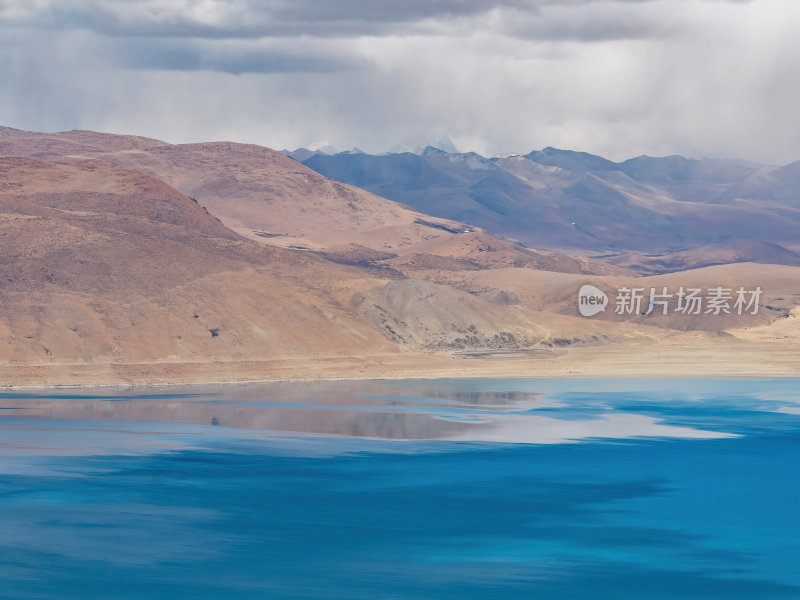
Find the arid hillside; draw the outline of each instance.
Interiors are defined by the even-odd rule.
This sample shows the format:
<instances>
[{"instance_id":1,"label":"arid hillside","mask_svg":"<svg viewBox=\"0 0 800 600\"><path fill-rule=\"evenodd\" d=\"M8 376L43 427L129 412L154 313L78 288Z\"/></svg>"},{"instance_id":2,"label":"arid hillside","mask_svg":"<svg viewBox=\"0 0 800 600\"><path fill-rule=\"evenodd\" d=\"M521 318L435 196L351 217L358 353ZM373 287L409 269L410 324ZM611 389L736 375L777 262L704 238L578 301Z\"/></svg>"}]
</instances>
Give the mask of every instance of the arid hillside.
<instances>
[{"instance_id":1,"label":"arid hillside","mask_svg":"<svg viewBox=\"0 0 800 600\"><path fill-rule=\"evenodd\" d=\"M356 287L363 275L314 256L256 244L232 232L193 201L156 179L103 161L89 160L55 163L23 158L0 158L0 296L3 302L0 323L0 360L9 361L173 360L303 355L341 351L354 353L366 347L387 351L392 346L375 329L336 305L326 287L347 278Z\"/></svg>"},{"instance_id":2,"label":"arid hillside","mask_svg":"<svg viewBox=\"0 0 800 600\"><path fill-rule=\"evenodd\" d=\"M0 157L0 298L3 306L0 321L0 361L9 364L85 362L244 360L353 355L535 346L546 342L553 333L537 324L537 314L492 302L458 289L399 277L400 283L369 270L333 262L317 254L258 243L233 232L193 200L148 175L96 159L43 160ZM390 331L392 322L397 329L415 330L414 336L399 336Z\"/></svg>"},{"instance_id":3,"label":"arid hillside","mask_svg":"<svg viewBox=\"0 0 800 600\"><path fill-rule=\"evenodd\" d=\"M700 268L708 266L749 262L770 265L779 265L800 266L800 255L783 246L767 242L746 242L734 241L664 254L650 255L635 253L622 254L608 257L608 262L644 274L667 273Z\"/></svg>"},{"instance_id":4,"label":"arid hillside","mask_svg":"<svg viewBox=\"0 0 800 600\"><path fill-rule=\"evenodd\" d=\"M658 355L657 348L668 348L676 356L727 356L717 371L775 350L777 372L792 372L797 336L800 270L789 251L767 244L727 245L663 257L631 254L612 263L518 246L467 224L434 218L354 187L333 182L275 151L256 146L222 143L175 146L151 139L82 132L40 135L3 128L0 137L0 193L0 385L248 380L284 378L487 373L525 374L526 367L547 373L581 373L585 364L621 366ZM614 311L615 294L622 288L658 289L763 287L758 314L647 312L647 300L635 311L620 315ZM589 319L578 314L577 291L588 283L609 294L610 307ZM754 265L754 257L780 258L786 265Z\"/></svg>"}]
</instances>

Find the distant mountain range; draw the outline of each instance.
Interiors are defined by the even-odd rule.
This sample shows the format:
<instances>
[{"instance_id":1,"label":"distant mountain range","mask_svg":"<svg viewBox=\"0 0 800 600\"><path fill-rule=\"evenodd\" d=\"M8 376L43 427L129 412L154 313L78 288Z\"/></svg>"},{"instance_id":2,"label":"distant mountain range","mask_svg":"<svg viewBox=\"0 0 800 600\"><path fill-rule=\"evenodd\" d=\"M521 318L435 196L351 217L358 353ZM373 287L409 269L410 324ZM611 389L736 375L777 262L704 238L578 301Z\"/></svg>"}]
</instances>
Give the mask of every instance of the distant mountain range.
<instances>
[{"instance_id":1,"label":"distant mountain range","mask_svg":"<svg viewBox=\"0 0 800 600\"><path fill-rule=\"evenodd\" d=\"M782 167L754 165L738 161L708 159L696 160L675 156L659 158L643 156L618 163L587 153L549 148L520 155L487 158L475 153L453 153L430 147L419 153L407 152L383 155L345 153L330 155L318 153L294 157L310 168L327 177L357 186L432 215L468 223L533 247L582 252L663 254L709 246L756 242L774 244L793 252L800 249L800 161Z\"/></svg>"}]
</instances>

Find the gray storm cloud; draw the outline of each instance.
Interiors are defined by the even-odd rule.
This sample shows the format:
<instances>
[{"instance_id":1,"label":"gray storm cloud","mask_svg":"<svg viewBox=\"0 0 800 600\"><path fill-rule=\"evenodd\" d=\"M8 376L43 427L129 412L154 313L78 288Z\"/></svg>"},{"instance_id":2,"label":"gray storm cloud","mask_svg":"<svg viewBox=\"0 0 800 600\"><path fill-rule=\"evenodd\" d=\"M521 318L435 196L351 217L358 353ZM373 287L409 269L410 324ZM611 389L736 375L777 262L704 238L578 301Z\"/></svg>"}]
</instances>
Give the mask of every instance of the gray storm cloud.
<instances>
[{"instance_id":1,"label":"gray storm cloud","mask_svg":"<svg viewBox=\"0 0 800 600\"><path fill-rule=\"evenodd\" d=\"M401 2L366 0L338 0L334 2L318 0L7 0L0 4L0 19L17 24L61 29L66 27L83 28L110 35L158 35L208 37L251 37L309 35L325 36L362 35L402 31L421 22L480 16L499 10L511 10L519 14L540 14L541 9L556 6L568 8L603 3L602 0L405 0ZM628 4L645 3L650 0L617 0Z\"/></svg>"},{"instance_id":2,"label":"gray storm cloud","mask_svg":"<svg viewBox=\"0 0 800 600\"><path fill-rule=\"evenodd\" d=\"M326 144L382 151L409 135L446 130L460 148L488 153L529 150L550 145L590 151L619 159L641 154L735 157L763 162L783 163L800 159L800 120L795 107L800 88L800 43L795 33L800 20L800 4L793 0L511 1L457 0L390 2L363 0L322 1L190 0L0 0L0 124L38 130L85 128L137 133L176 142L226 138L282 148Z\"/></svg>"}]
</instances>

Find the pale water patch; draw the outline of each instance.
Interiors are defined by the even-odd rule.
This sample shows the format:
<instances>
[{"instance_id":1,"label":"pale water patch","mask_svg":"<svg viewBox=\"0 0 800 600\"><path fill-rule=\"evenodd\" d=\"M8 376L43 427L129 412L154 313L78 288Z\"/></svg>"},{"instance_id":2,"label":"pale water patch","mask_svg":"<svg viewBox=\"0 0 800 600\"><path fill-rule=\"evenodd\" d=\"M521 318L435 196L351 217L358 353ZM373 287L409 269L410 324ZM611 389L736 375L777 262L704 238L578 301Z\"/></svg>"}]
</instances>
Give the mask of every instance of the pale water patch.
<instances>
[{"instance_id":1,"label":"pale water patch","mask_svg":"<svg viewBox=\"0 0 800 600\"><path fill-rule=\"evenodd\" d=\"M521 444L550 444L573 443L589 439L601 439L614 440L652 438L716 439L739 437L735 434L668 425L652 417L623 413L616 413L585 421L565 420L532 415L518 416L496 415L460 434L450 439Z\"/></svg>"}]
</instances>

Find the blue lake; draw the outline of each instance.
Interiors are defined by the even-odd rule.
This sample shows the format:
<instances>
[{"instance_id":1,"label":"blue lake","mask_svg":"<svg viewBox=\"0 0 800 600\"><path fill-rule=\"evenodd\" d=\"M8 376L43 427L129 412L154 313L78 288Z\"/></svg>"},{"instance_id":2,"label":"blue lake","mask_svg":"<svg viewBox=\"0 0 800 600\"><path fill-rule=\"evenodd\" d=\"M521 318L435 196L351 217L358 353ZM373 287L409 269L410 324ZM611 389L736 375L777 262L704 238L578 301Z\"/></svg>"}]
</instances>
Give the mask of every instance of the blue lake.
<instances>
[{"instance_id":1,"label":"blue lake","mask_svg":"<svg viewBox=\"0 0 800 600\"><path fill-rule=\"evenodd\" d=\"M236 386L17 392L0 394L0 598L5 599L462 599L800 599L800 380L596 380L488 379L294 383Z\"/></svg>"}]
</instances>

